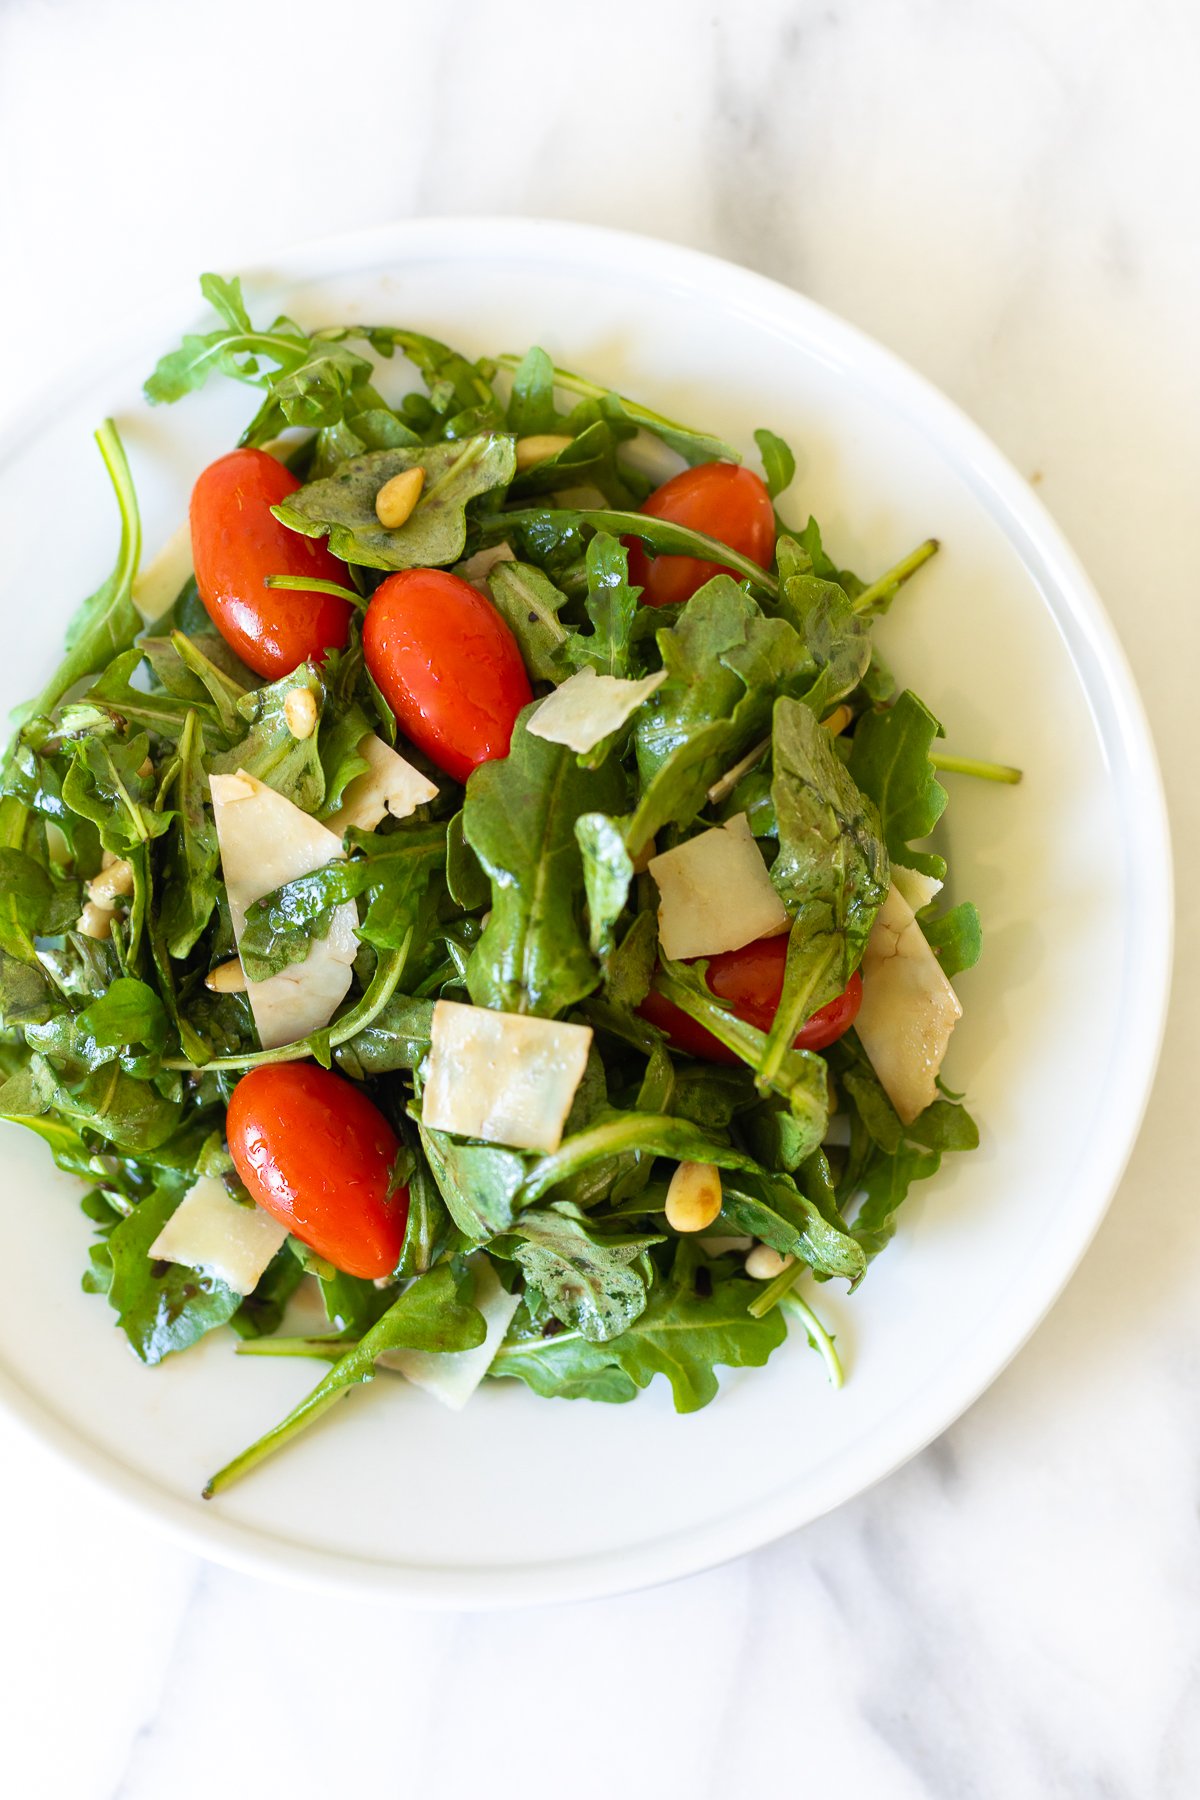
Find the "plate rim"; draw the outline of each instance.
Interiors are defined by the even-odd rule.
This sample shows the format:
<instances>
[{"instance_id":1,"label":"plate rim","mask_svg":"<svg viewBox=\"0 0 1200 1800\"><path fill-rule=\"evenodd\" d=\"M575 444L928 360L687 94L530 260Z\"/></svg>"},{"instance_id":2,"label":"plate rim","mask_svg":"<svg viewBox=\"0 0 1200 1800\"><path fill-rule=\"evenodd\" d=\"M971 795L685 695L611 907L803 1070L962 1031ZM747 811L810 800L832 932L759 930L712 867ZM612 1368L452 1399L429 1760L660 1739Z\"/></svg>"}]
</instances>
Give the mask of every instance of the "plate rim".
<instances>
[{"instance_id":1,"label":"plate rim","mask_svg":"<svg viewBox=\"0 0 1200 1800\"><path fill-rule=\"evenodd\" d=\"M917 1390L887 1423L839 1456L837 1478L818 1482L816 1499L799 1504L787 1486L718 1520L635 1546L499 1568L420 1567L351 1556L301 1543L198 1509L77 1432L7 1368L0 1367L0 1403L11 1418L63 1462L185 1549L249 1575L435 1610L483 1609L599 1598L670 1581L723 1563L808 1524L892 1474L964 1414L1016 1356L1066 1287L1100 1226L1132 1155L1151 1094L1166 1024L1172 959L1173 895L1169 820L1151 729L1123 647L1093 584L1061 529L1006 455L953 400L886 346L802 293L723 258L647 235L584 223L514 215L405 219L301 242L242 272L248 285L284 286L421 258L486 260L490 254L525 260L612 262L644 284L703 292L731 315L743 314L814 351L815 343L867 377L872 396L900 408L996 502L996 520L1028 570L1031 552L1049 580L1039 581L1044 606L1060 629L1069 621L1088 650L1140 808L1122 846L1132 867L1131 892L1153 929L1140 935L1133 1032L1121 1054L1125 1102L1109 1116L1099 1150L1092 1148L1091 1204L1022 1283L1019 1324L992 1331L952 1375ZM194 291L174 286L155 298L72 386L76 398L107 382L150 341L167 341L196 316ZM63 370L20 407L0 435L0 473L39 423L46 401L73 379ZM1096 698L1067 640L1086 699Z\"/></svg>"}]
</instances>

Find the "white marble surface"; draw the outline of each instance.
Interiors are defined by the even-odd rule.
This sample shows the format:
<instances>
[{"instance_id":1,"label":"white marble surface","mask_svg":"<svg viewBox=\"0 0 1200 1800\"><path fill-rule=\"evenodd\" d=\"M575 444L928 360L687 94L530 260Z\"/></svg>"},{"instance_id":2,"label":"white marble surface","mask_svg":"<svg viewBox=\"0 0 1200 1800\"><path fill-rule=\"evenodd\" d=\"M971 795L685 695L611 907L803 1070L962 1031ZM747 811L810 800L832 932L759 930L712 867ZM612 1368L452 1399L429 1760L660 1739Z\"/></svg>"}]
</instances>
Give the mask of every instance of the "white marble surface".
<instances>
[{"instance_id":1,"label":"white marble surface","mask_svg":"<svg viewBox=\"0 0 1200 1800\"><path fill-rule=\"evenodd\" d=\"M0 1518L8 1551L0 1655L5 1791L24 1800L188 1800L232 1789L299 1800L332 1792L597 1796L806 1792L837 1800L1184 1800L1200 1791L1200 1546L1197 1535L1200 1230L1192 1150L1200 1007L1193 701L1197 657L1196 492L1200 469L1200 20L1190 0L837 0L699 8L684 0L612 0L600 10L516 0L509 4L215 0L189 10L144 0L4 0L0 7L1 427L61 360L85 362L157 292L310 236L420 212L525 212L623 225L711 249L793 283L874 333L951 392L1029 474L1084 557L1118 624L1154 721L1174 815L1181 894L1176 1003L1148 1123L1112 1212L1068 1293L1014 1365L943 1440L878 1489L775 1548L668 1590L557 1612L435 1619L269 1587L197 1562L155 1538L0 1420Z\"/></svg>"}]
</instances>

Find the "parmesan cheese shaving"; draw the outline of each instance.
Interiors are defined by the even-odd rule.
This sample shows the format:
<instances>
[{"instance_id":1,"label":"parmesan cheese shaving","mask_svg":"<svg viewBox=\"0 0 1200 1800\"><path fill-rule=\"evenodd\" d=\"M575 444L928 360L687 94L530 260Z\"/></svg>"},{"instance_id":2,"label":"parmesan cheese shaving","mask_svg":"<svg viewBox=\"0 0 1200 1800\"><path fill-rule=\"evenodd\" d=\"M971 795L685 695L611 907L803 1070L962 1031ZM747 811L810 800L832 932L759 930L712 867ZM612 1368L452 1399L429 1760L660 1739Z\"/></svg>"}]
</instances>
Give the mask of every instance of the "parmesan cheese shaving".
<instances>
[{"instance_id":1,"label":"parmesan cheese shaving","mask_svg":"<svg viewBox=\"0 0 1200 1800\"><path fill-rule=\"evenodd\" d=\"M324 822L326 828L341 838L352 826L365 831L373 831L387 813L398 819L408 818L420 805L428 803L437 797L438 787L372 732L358 741L357 752L368 762L368 768L349 782L344 790L340 806Z\"/></svg>"},{"instance_id":2,"label":"parmesan cheese shaving","mask_svg":"<svg viewBox=\"0 0 1200 1800\"><path fill-rule=\"evenodd\" d=\"M276 888L345 855L339 837L253 776L239 770L235 775L210 776L214 814L235 939L240 942L249 906ZM300 1039L328 1023L350 987L352 966L358 950L356 906L349 900L335 908L327 935L313 940L306 958L261 982L248 981L247 991L262 1047L271 1048Z\"/></svg>"},{"instance_id":3,"label":"parmesan cheese shaving","mask_svg":"<svg viewBox=\"0 0 1200 1800\"><path fill-rule=\"evenodd\" d=\"M157 620L175 600L193 573L193 557L190 524L186 521L169 539L162 549L135 578L132 589L132 601L147 621Z\"/></svg>"},{"instance_id":4,"label":"parmesan cheese shaving","mask_svg":"<svg viewBox=\"0 0 1200 1800\"><path fill-rule=\"evenodd\" d=\"M475 1348L454 1353L434 1353L403 1349L382 1352L377 1360L380 1365L398 1372L413 1384L427 1391L449 1408L458 1412L465 1406L488 1371L520 1302L518 1294L507 1294L488 1258L479 1256L471 1260L475 1281L474 1303L485 1318L486 1339Z\"/></svg>"},{"instance_id":5,"label":"parmesan cheese shaving","mask_svg":"<svg viewBox=\"0 0 1200 1800\"><path fill-rule=\"evenodd\" d=\"M257 1205L241 1204L232 1198L221 1181L204 1175L189 1189L147 1253L152 1258L181 1264L210 1273L240 1295L250 1294L289 1234L286 1227Z\"/></svg>"},{"instance_id":6,"label":"parmesan cheese shaving","mask_svg":"<svg viewBox=\"0 0 1200 1800\"><path fill-rule=\"evenodd\" d=\"M862 962L863 996L855 1027L869 1060L902 1122L909 1125L937 1096L936 1081L951 1033L962 1012L957 996L922 933L909 904L893 884L874 924Z\"/></svg>"},{"instance_id":7,"label":"parmesan cheese shaving","mask_svg":"<svg viewBox=\"0 0 1200 1800\"><path fill-rule=\"evenodd\" d=\"M434 1006L430 1053L426 1064L422 1116L427 1127L523 1149L552 1152L558 1148L574 1096L585 1069L593 1032L589 1027L440 1000Z\"/></svg>"},{"instance_id":8,"label":"parmesan cheese shaving","mask_svg":"<svg viewBox=\"0 0 1200 1800\"><path fill-rule=\"evenodd\" d=\"M666 680L666 670L660 671L639 680L629 680L598 674L593 666L587 665L555 689L528 719L526 728L531 735L567 746L578 753L589 751L626 723L635 711Z\"/></svg>"},{"instance_id":9,"label":"parmesan cheese shaving","mask_svg":"<svg viewBox=\"0 0 1200 1800\"><path fill-rule=\"evenodd\" d=\"M650 860L649 869L660 891L659 933L662 950L672 960L719 954L788 929L790 921L761 857L744 812Z\"/></svg>"}]
</instances>

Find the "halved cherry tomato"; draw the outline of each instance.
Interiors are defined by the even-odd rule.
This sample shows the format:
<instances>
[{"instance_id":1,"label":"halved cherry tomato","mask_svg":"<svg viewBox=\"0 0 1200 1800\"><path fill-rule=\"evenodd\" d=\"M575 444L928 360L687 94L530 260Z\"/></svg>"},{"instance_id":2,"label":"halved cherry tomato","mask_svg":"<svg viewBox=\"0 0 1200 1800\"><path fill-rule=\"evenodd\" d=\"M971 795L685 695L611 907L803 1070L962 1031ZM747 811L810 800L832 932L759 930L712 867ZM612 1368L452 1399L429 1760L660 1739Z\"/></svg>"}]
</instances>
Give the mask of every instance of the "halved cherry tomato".
<instances>
[{"instance_id":1,"label":"halved cherry tomato","mask_svg":"<svg viewBox=\"0 0 1200 1800\"><path fill-rule=\"evenodd\" d=\"M686 469L663 484L645 500L640 511L711 536L765 568L771 563L775 545L774 508L762 479L738 464L711 462ZM650 559L639 540L629 539L629 580L643 589L642 602L655 606L684 602L701 586L723 570L720 564L685 556L661 555Z\"/></svg>"},{"instance_id":2,"label":"halved cherry tomato","mask_svg":"<svg viewBox=\"0 0 1200 1800\"><path fill-rule=\"evenodd\" d=\"M234 1089L227 1115L227 1139L236 1170L253 1199L319 1255L349 1274L372 1280L392 1273L400 1258L408 1217L408 1188L403 1186L388 1192L399 1143L388 1121L356 1084L309 1061L259 1066L243 1076Z\"/></svg>"},{"instance_id":3,"label":"halved cherry tomato","mask_svg":"<svg viewBox=\"0 0 1200 1800\"><path fill-rule=\"evenodd\" d=\"M287 529L269 510L302 485L281 463L260 449L242 448L219 459L202 472L192 492L190 518L195 574L199 596L220 634L252 671L274 681L308 660L319 660L329 649L345 647L354 608L350 602L326 593L265 588L264 581L270 575L306 576L347 585L347 568L330 554L325 544Z\"/></svg>"},{"instance_id":4,"label":"halved cherry tomato","mask_svg":"<svg viewBox=\"0 0 1200 1800\"><path fill-rule=\"evenodd\" d=\"M462 782L482 762L507 756L517 715L533 696L516 638L495 608L469 583L444 570L408 569L386 579L372 596L364 623L363 646L368 671L397 716L403 732L445 772Z\"/></svg>"},{"instance_id":5,"label":"halved cherry tomato","mask_svg":"<svg viewBox=\"0 0 1200 1800\"><path fill-rule=\"evenodd\" d=\"M740 949L709 958L706 979L710 990L737 1017L765 1032L771 1029L782 992L788 940L785 934L756 941ZM734 1065L741 1060L709 1031L663 995L651 990L637 1010L640 1015L666 1032L672 1044L683 1052L702 1059ZM862 999L862 979L856 970L843 993L809 1017L792 1042L796 1049L819 1050L827 1047L852 1027Z\"/></svg>"}]
</instances>

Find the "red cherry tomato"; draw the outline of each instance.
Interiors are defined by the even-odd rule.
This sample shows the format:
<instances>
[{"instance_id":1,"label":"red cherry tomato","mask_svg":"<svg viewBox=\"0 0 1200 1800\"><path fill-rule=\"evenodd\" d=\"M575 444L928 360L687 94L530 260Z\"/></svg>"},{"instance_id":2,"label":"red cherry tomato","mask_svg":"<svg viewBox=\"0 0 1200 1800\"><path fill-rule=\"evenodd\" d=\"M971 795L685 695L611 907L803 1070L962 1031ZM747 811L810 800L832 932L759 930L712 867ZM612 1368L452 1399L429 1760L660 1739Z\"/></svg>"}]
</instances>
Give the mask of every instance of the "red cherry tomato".
<instances>
[{"instance_id":1,"label":"red cherry tomato","mask_svg":"<svg viewBox=\"0 0 1200 1800\"><path fill-rule=\"evenodd\" d=\"M533 696L516 639L492 604L463 579L443 570L409 569L387 578L372 596L363 627L363 649L368 670L395 713L404 733L449 775L462 782L482 762L507 756L516 717Z\"/></svg>"},{"instance_id":2,"label":"red cherry tomato","mask_svg":"<svg viewBox=\"0 0 1200 1800\"><path fill-rule=\"evenodd\" d=\"M735 1016L765 1032L770 1030L782 992L788 937L780 934L709 959L706 978L709 989ZM672 1044L683 1052L702 1059L734 1065L741 1060L709 1031L664 996L652 990L638 1008L640 1015L666 1032ZM849 1029L858 1014L862 995L862 977L856 970L843 993L809 1018L792 1041L796 1049L819 1050L828 1047Z\"/></svg>"},{"instance_id":3,"label":"red cherry tomato","mask_svg":"<svg viewBox=\"0 0 1200 1800\"><path fill-rule=\"evenodd\" d=\"M353 605L337 596L316 592L269 589L263 583L269 575L304 576L346 584L347 568L330 554L325 544L287 529L269 510L302 485L290 471L263 450L244 447L219 459L202 472L191 495L190 520L195 574L200 598L219 632L250 670L273 681L347 643Z\"/></svg>"},{"instance_id":4,"label":"red cherry tomato","mask_svg":"<svg viewBox=\"0 0 1200 1800\"><path fill-rule=\"evenodd\" d=\"M740 465L713 461L684 470L657 489L644 503L640 511L711 536L765 568L772 560L776 538L773 504L761 479ZM655 606L684 602L701 586L723 570L720 564L685 556L661 555L651 559L637 539L628 540L630 581L643 589L642 602Z\"/></svg>"},{"instance_id":5,"label":"red cherry tomato","mask_svg":"<svg viewBox=\"0 0 1200 1800\"><path fill-rule=\"evenodd\" d=\"M390 1125L361 1089L348 1080L309 1061L255 1067L237 1083L227 1111L227 1141L237 1172L254 1200L320 1256L351 1275L372 1279L392 1274L400 1258L408 1217L408 1187L388 1191L399 1143Z\"/></svg>"}]
</instances>

